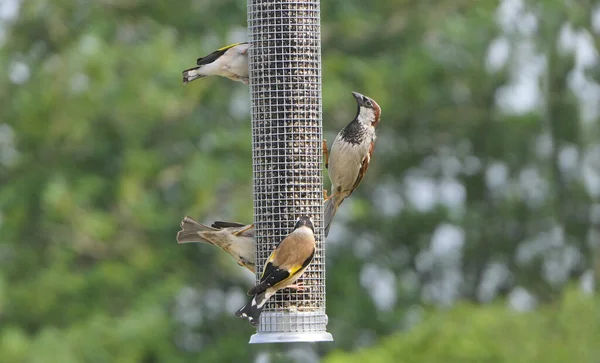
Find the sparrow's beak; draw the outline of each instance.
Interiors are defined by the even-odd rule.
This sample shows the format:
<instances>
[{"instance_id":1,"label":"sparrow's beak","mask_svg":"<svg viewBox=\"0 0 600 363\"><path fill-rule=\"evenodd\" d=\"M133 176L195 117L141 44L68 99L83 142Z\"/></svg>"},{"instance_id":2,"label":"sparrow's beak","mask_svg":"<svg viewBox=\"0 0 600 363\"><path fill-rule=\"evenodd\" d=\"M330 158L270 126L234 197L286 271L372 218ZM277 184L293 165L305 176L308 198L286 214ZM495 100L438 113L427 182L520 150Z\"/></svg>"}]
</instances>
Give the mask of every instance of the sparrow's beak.
<instances>
[{"instance_id":1,"label":"sparrow's beak","mask_svg":"<svg viewBox=\"0 0 600 363\"><path fill-rule=\"evenodd\" d=\"M355 99L359 105L362 105L363 101L363 95L357 92L352 92L353 95Z\"/></svg>"}]
</instances>

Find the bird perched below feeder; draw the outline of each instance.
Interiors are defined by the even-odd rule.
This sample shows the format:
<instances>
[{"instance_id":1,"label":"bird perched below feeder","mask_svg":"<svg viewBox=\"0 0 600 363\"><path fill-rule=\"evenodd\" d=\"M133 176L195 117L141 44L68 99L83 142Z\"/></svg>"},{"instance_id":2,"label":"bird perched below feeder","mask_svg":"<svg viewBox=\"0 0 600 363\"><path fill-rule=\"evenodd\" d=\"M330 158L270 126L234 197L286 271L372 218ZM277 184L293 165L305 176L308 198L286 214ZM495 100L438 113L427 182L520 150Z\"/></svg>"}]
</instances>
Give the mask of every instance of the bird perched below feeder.
<instances>
[{"instance_id":1,"label":"bird perched below feeder","mask_svg":"<svg viewBox=\"0 0 600 363\"><path fill-rule=\"evenodd\" d=\"M181 244L185 243L202 242L211 244L220 248L232 256L240 266L243 266L255 274L255 251L254 224L247 225L231 222L224 222L218 221L213 223L210 227L200 223L187 216L181 221L181 229L177 234L177 241Z\"/></svg>"},{"instance_id":2,"label":"bird perched below feeder","mask_svg":"<svg viewBox=\"0 0 600 363\"><path fill-rule=\"evenodd\" d=\"M314 257L316 246L313 222L308 216L301 216L297 221L293 230L290 234L282 240L275 250L271 253L266 262L259 283L247 292L252 296L251 300L236 312L236 316L242 318L247 318L253 327L258 324L258 319L268 299L272 296L279 290L288 287L299 289L299 285L292 285L304 272Z\"/></svg>"},{"instance_id":3,"label":"bird perched below feeder","mask_svg":"<svg viewBox=\"0 0 600 363\"><path fill-rule=\"evenodd\" d=\"M327 149L326 140L323 144L325 163L331 182L331 193L329 197L325 196L326 201L324 210L325 232L327 237L333 219L340 205L358 186L366 173L370 163L372 153L375 145L376 133L375 129L380 120L381 108L373 99L356 92L352 92L357 104L357 113L354 119L339 132L332 145L329 153Z\"/></svg>"},{"instance_id":4,"label":"bird perched below feeder","mask_svg":"<svg viewBox=\"0 0 600 363\"><path fill-rule=\"evenodd\" d=\"M232 80L242 82L245 84L249 84L248 57L248 51L250 44L246 42L242 42L226 46L215 51L203 57L197 59L197 66L183 71L183 83L185 84L199 78L210 76L222 76Z\"/></svg>"}]
</instances>

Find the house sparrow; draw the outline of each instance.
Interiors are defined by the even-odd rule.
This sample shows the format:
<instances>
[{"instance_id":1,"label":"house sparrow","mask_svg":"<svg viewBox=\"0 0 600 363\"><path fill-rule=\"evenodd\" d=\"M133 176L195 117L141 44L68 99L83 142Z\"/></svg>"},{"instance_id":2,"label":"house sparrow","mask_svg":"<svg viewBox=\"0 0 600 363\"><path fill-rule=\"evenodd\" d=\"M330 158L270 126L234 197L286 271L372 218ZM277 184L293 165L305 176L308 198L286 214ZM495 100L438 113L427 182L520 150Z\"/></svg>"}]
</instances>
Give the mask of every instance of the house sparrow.
<instances>
[{"instance_id":1,"label":"house sparrow","mask_svg":"<svg viewBox=\"0 0 600 363\"><path fill-rule=\"evenodd\" d=\"M204 57L197 59L197 66L183 71L183 83L185 84L199 78L216 75L226 77L232 80L242 82L247 85L249 81L248 60L248 51L250 44L246 42L232 44L219 49L212 53Z\"/></svg>"},{"instance_id":2,"label":"house sparrow","mask_svg":"<svg viewBox=\"0 0 600 363\"><path fill-rule=\"evenodd\" d=\"M292 232L280 242L276 249L272 252L267 260L260 279L260 283L248 291L248 295L252 296L249 302L237 311L235 315L240 318L247 318L252 326L256 326L260 315L266 302L272 296L279 290L288 287L294 287L298 288L298 285L292 285L303 273L314 257L316 246L314 234L314 228L312 220L306 216L301 216L297 221Z\"/></svg>"},{"instance_id":3,"label":"house sparrow","mask_svg":"<svg viewBox=\"0 0 600 363\"><path fill-rule=\"evenodd\" d=\"M240 265L255 273L255 251L254 228L253 224L247 225L230 222L214 222L211 227L204 225L187 216L181 221L181 229L177 234L177 240L180 244L184 243L201 242L212 244L220 248L231 255L237 262Z\"/></svg>"},{"instance_id":4,"label":"house sparrow","mask_svg":"<svg viewBox=\"0 0 600 363\"><path fill-rule=\"evenodd\" d=\"M330 196L326 197L324 217L325 227L325 236L328 235L332 220L342 202L356 189L362 180L369 166L371 155L373 151L376 137L375 128L379 122L381 113L381 107L372 99L356 92L352 92L358 106L355 118L343 129L339 132L331 147L331 152L327 152L326 142L324 142L325 165L328 170L332 186Z\"/></svg>"}]
</instances>

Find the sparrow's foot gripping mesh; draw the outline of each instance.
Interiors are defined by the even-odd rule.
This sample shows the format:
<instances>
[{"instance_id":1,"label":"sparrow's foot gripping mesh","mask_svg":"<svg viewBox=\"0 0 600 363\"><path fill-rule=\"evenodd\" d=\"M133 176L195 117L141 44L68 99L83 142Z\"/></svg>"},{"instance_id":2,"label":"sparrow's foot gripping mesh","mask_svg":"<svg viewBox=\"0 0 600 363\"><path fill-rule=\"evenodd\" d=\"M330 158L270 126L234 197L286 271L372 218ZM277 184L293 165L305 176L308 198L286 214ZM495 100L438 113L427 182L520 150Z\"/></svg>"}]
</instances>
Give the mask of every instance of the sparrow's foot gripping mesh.
<instances>
[{"instance_id":1,"label":"sparrow's foot gripping mesh","mask_svg":"<svg viewBox=\"0 0 600 363\"><path fill-rule=\"evenodd\" d=\"M307 215L314 220L317 251L312 262L299 282L303 283L304 291L284 289L271 298L261 315L256 334L250 342L299 341L333 340L326 331L327 317L325 311L325 260L323 234L322 129L320 36L319 0L248 0L248 20L251 48L249 53L253 150L254 214L257 249L257 280L270 253L291 230L300 215Z\"/></svg>"}]
</instances>

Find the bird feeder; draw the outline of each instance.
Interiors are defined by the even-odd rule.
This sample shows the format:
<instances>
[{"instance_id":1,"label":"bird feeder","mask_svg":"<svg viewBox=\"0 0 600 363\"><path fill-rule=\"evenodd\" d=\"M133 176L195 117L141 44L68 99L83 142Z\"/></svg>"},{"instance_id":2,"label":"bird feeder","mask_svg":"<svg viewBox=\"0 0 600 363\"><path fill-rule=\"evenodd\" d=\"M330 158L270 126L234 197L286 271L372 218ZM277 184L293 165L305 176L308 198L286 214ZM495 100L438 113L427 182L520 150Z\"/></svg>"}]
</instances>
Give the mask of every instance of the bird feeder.
<instances>
[{"instance_id":1,"label":"bird feeder","mask_svg":"<svg viewBox=\"0 0 600 363\"><path fill-rule=\"evenodd\" d=\"M256 333L250 339L250 343L333 341L332 335L325 330L328 320L325 309L325 254L323 228L323 183L321 75L320 32L320 0L248 0L248 24L251 47L249 51L253 165L253 192L257 274L257 282L270 253L292 229L299 215L309 215L314 221L317 250L312 262L299 280L303 285L304 291L285 289L276 293L267 303L260 317Z\"/></svg>"}]
</instances>

